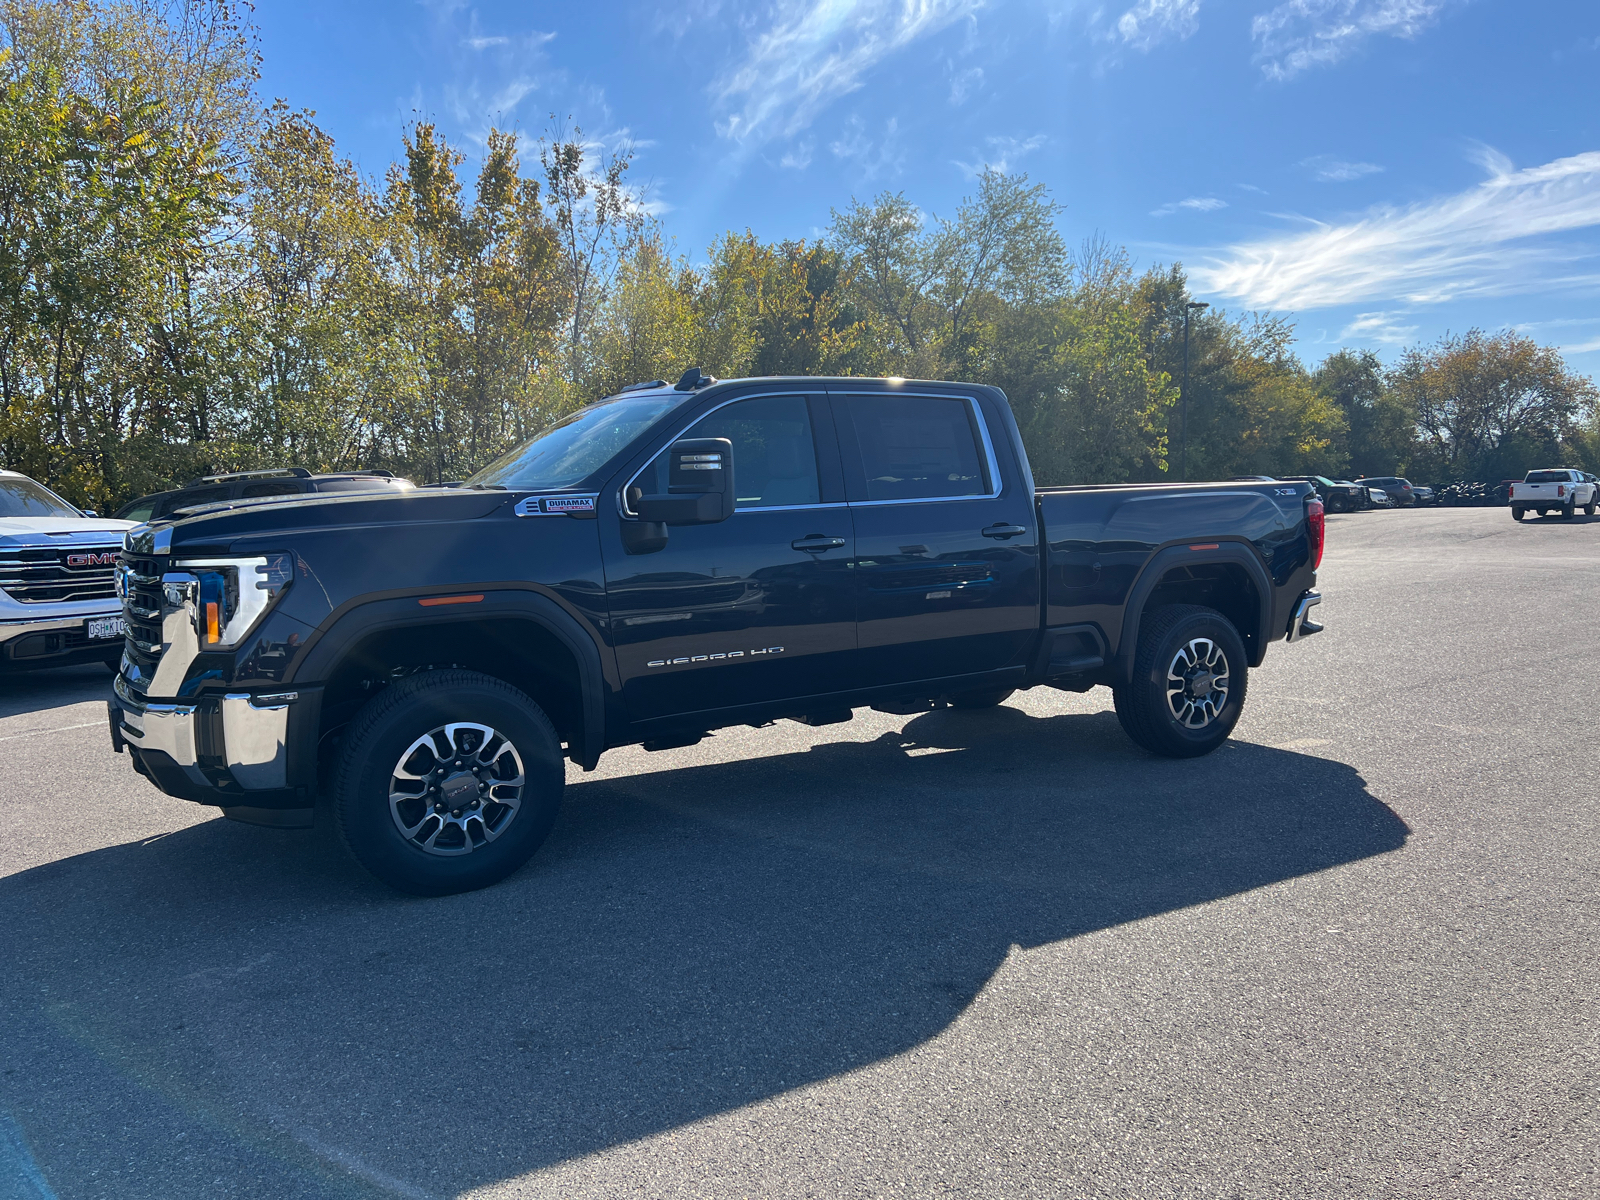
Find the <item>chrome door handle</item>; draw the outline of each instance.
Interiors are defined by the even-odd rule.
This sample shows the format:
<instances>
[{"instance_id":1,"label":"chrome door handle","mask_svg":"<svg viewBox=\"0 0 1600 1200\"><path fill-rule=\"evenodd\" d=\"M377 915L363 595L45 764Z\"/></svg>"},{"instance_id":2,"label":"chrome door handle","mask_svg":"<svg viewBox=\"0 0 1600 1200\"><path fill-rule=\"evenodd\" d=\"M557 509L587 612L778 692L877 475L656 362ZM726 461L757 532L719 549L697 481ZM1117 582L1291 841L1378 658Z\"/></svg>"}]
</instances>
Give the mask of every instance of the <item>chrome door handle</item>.
<instances>
[{"instance_id":1,"label":"chrome door handle","mask_svg":"<svg viewBox=\"0 0 1600 1200\"><path fill-rule=\"evenodd\" d=\"M819 535L808 535L808 537L791 542L792 549L810 553L824 551L845 546L846 542L844 538Z\"/></svg>"},{"instance_id":2,"label":"chrome door handle","mask_svg":"<svg viewBox=\"0 0 1600 1200\"><path fill-rule=\"evenodd\" d=\"M1022 535L1028 532L1026 528L1015 524L997 523L981 531L983 536L1003 540Z\"/></svg>"}]
</instances>

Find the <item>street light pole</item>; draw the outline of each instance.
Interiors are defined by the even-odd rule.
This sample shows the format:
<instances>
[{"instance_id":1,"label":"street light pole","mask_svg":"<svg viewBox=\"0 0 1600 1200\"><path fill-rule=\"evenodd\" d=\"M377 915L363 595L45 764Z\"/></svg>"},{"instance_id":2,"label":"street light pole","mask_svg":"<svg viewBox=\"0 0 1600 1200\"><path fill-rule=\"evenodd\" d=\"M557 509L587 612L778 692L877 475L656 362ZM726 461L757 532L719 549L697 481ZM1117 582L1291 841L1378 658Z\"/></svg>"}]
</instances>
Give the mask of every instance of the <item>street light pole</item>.
<instances>
[{"instance_id":1,"label":"street light pole","mask_svg":"<svg viewBox=\"0 0 1600 1200\"><path fill-rule=\"evenodd\" d=\"M1186 302L1184 317L1183 381L1180 393L1181 422L1180 463L1180 476L1182 481L1187 482L1187 394L1189 382L1189 363L1190 319L1192 310L1209 308L1208 302Z\"/></svg>"}]
</instances>

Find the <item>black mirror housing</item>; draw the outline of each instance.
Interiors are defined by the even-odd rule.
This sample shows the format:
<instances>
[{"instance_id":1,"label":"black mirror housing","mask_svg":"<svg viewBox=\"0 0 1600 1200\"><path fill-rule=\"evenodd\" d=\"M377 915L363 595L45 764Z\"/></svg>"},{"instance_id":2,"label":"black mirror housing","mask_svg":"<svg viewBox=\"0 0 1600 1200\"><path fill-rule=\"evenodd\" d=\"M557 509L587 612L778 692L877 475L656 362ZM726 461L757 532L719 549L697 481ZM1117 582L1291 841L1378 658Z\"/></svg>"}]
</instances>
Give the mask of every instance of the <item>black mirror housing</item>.
<instances>
[{"instance_id":1,"label":"black mirror housing","mask_svg":"<svg viewBox=\"0 0 1600 1200\"><path fill-rule=\"evenodd\" d=\"M668 448L668 492L663 495L643 495L630 498L640 520L672 526L718 523L733 515L735 499L732 442L725 438L682 439Z\"/></svg>"}]
</instances>

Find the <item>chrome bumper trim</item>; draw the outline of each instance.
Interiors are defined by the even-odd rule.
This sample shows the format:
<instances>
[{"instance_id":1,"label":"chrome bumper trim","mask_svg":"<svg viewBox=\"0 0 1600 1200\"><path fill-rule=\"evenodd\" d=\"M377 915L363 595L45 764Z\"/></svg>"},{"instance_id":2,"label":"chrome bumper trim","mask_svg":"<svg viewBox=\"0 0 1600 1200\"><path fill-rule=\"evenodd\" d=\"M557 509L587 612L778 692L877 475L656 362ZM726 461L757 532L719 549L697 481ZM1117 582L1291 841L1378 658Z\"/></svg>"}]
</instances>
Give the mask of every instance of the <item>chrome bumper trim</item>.
<instances>
[{"instance_id":1,"label":"chrome bumper trim","mask_svg":"<svg viewBox=\"0 0 1600 1200\"><path fill-rule=\"evenodd\" d=\"M117 709L121 735L128 744L143 750L159 751L169 756L197 786L210 788L211 784L198 768L194 729L194 722L197 706L193 704L140 703L130 700L125 689L117 688Z\"/></svg>"},{"instance_id":2,"label":"chrome bumper trim","mask_svg":"<svg viewBox=\"0 0 1600 1200\"><path fill-rule=\"evenodd\" d=\"M228 768L240 786L248 790L275 789L286 785L286 737L290 700L281 693L276 697L257 699L247 694L228 694L221 700L225 752Z\"/></svg>"},{"instance_id":3,"label":"chrome bumper trim","mask_svg":"<svg viewBox=\"0 0 1600 1200\"><path fill-rule=\"evenodd\" d=\"M39 617L20 620L0 620L0 645L25 634L40 632L56 632L83 628L88 620L106 617L124 615L120 605L103 612L89 612L68 616ZM110 646L113 642L108 638L105 643Z\"/></svg>"},{"instance_id":4,"label":"chrome bumper trim","mask_svg":"<svg viewBox=\"0 0 1600 1200\"><path fill-rule=\"evenodd\" d=\"M248 694L226 694L221 705L225 762L235 781L246 791L274 790L286 787L288 710L297 693L278 693L266 698L267 704ZM125 686L117 686L115 706L121 735L130 746L164 753L183 769L193 783L206 789L215 787L199 769L195 731L198 703L152 703L133 696Z\"/></svg>"},{"instance_id":5,"label":"chrome bumper trim","mask_svg":"<svg viewBox=\"0 0 1600 1200\"><path fill-rule=\"evenodd\" d=\"M1302 638L1323 631L1324 626L1310 620L1309 615L1311 609L1322 602L1321 593L1314 590L1309 590L1301 596L1294 609L1285 641L1292 643Z\"/></svg>"}]
</instances>

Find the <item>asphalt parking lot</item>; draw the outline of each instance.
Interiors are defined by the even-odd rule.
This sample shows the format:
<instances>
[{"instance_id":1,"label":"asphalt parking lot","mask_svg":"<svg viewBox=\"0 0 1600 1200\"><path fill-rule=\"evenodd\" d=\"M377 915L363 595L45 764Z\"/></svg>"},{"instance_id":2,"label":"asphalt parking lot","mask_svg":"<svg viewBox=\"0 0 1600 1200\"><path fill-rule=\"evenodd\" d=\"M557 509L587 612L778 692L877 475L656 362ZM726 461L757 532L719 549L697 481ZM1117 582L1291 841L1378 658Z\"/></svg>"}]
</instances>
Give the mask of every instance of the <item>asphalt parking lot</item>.
<instances>
[{"instance_id":1,"label":"asphalt parking lot","mask_svg":"<svg viewBox=\"0 0 1600 1200\"><path fill-rule=\"evenodd\" d=\"M557 833L526 870L501 886L439 901L398 897L357 871L323 832L244 828L156 792L107 748L100 667L0 679L0 794L7 825L0 851L0 1198L581 1196L1592 1197L1600 1193L1600 748L1600 519L1514 523L1504 509L1331 516L1318 638L1268 653L1233 743L1200 762L1155 760L1122 736L1105 693L1028 692L997 711L896 717L861 711L850 725L727 731L691 749L612 752L590 776L574 771Z\"/></svg>"}]
</instances>

